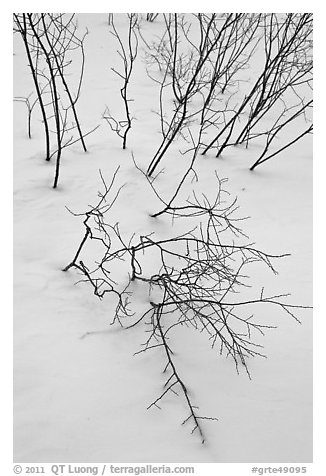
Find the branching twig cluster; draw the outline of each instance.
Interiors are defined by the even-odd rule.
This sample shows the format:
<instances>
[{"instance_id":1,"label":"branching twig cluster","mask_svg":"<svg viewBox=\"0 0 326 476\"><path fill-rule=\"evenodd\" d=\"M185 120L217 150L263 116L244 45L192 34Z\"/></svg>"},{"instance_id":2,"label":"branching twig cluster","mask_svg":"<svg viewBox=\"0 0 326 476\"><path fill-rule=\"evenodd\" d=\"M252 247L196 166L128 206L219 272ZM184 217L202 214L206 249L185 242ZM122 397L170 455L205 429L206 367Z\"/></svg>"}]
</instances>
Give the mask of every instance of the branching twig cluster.
<instances>
[{"instance_id":1,"label":"branching twig cluster","mask_svg":"<svg viewBox=\"0 0 326 476\"><path fill-rule=\"evenodd\" d=\"M221 155L224 149L232 145L246 144L258 136L267 135L267 140L265 149L259 159L252 165L251 170L268 159L262 160L271 143L271 137L275 137L285 126L304 114L307 107L311 105L312 101L306 101L304 96L310 93L312 78L311 42L312 28L312 14L288 14L284 15L266 14L262 16L260 27L263 31L264 49L264 60L262 69L250 90L245 96L230 119L226 120L224 125L204 149L203 154L207 153L217 143L217 156ZM281 108L277 122L262 132L257 133L257 129L268 114ZM311 126L308 130L267 158L270 158L288 147L312 130ZM298 100L296 105L291 107L287 105L290 92ZM245 123L241 128L236 139L231 140L240 121L242 125L245 116ZM287 119L282 125L278 124L280 117Z\"/></svg>"},{"instance_id":2,"label":"branching twig cluster","mask_svg":"<svg viewBox=\"0 0 326 476\"><path fill-rule=\"evenodd\" d=\"M151 74L152 78L160 84L160 108L161 128L163 140L148 168L148 175L152 176L156 168L175 139L185 130L189 128L189 124L196 122L199 126L198 145L202 145L202 136L210 125L216 125L221 114L218 95L223 95L228 88L233 85L233 79L237 72L246 66L256 47L258 40L255 40L260 20L260 15L230 14L221 15L215 14L199 14L193 15L193 21L186 20L185 16L180 14L164 15L166 29L159 42L150 46L151 51L148 55L149 61L158 65L161 77L156 78ZM174 109L168 119L164 110L164 95L172 90Z\"/></svg>"},{"instance_id":3,"label":"branching twig cluster","mask_svg":"<svg viewBox=\"0 0 326 476\"><path fill-rule=\"evenodd\" d=\"M299 140L306 134L312 131L312 126L269 156L265 157L272 141L287 124L305 115L310 104L312 63L311 52L312 14L213 14L194 14L191 20L184 14L164 14L165 30L158 41L148 44L142 35L147 51L147 67L157 70L148 72L151 78L159 84L159 113L162 136L162 141L148 167L147 174L151 177L168 149L180 135L189 140L188 130L192 129L192 140L196 135L195 146L204 155L213 148L217 148L217 157L228 147L241 144L248 146L249 141L262 136L266 137L266 148L250 169L264 162ZM264 55L261 71L256 73L251 88L243 94L239 88L239 83L245 81L243 72L249 67L253 55ZM267 124L271 111L284 121L282 127L279 121L275 124ZM172 96L174 106L172 111L166 110L166 97Z\"/></svg>"},{"instance_id":4,"label":"branching twig cluster","mask_svg":"<svg viewBox=\"0 0 326 476\"><path fill-rule=\"evenodd\" d=\"M173 230L170 238L159 238L153 233L138 236L134 234L128 239L121 233L119 223L109 224L109 212L117 199L122 187L114 192L114 183L119 169L117 169L108 187L101 173L104 192L99 194L99 201L86 212L75 216L84 217L85 234L72 261L63 270L74 268L83 276L81 280L90 284L95 295L102 299L108 292L116 295L117 303L112 322L128 328L145 324L147 338L138 354L160 348L167 359L164 371L166 378L162 392L148 407L158 406L166 395L180 392L186 403L188 414L183 423L192 422L192 432L198 431L203 443L205 439L201 421L216 419L202 416L192 401L189 389L180 373L174 351L175 343L174 331L180 327L185 326L206 334L212 348L217 348L219 353L232 359L238 372L242 366L249 376L248 357L262 356L262 345L255 341L255 335L263 335L265 330L274 326L258 322L250 311L253 306L261 304L277 306L298 321L295 312L297 308L304 307L285 303L286 294L268 296L263 287L250 298L241 299L240 290L249 286L246 270L249 265L256 262L265 264L275 274L273 260L287 255L273 255L263 252L250 243L242 244L246 238L239 226L239 218L234 216L237 209L236 202L227 203L222 180L217 179L215 199L211 200L203 193L200 198L194 193L192 199L182 206L168 205L165 212L186 223L186 232L177 234ZM139 313L134 310L133 290L137 282L147 287L148 306ZM85 248L93 244L101 247L93 265L86 264L82 257ZM118 268L120 277L115 279ZM121 268L125 274L121 280Z\"/></svg>"},{"instance_id":5,"label":"branching twig cluster","mask_svg":"<svg viewBox=\"0 0 326 476\"><path fill-rule=\"evenodd\" d=\"M40 106L45 133L46 149L46 160L50 161L51 157L56 156L56 166L53 188L57 187L58 183L62 150L75 142L80 141L85 152L86 150L85 138L91 131L84 135L82 131L76 108L76 104L80 96L85 64L84 42L88 31L80 38L77 34L77 25L74 18L75 14L54 14L46 13L38 14L14 14L15 31L20 33L24 44L36 92L37 102ZM67 70L72 61L72 55L76 51L80 56L80 71L76 86L74 90L68 82L68 74ZM56 138L56 149L51 152L51 137L52 127ZM30 131L31 109L26 101L29 113L28 120L28 126ZM78 138L73 137L76 129Z\"/></svg>"}]
</instances>

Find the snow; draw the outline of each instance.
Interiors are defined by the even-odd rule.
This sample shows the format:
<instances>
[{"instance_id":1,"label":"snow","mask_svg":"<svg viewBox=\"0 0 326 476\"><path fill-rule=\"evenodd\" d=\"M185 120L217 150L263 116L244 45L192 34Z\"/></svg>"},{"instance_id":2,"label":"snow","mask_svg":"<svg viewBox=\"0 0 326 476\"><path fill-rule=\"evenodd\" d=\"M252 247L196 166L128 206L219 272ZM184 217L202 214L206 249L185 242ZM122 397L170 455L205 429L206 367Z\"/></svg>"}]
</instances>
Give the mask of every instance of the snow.
<instances>
[{"instance_id":1,"label":"snow","mask_svg":"<svg viewBox=\"0 0 326 476\"><path fill-rule=\"evenodd\" d=\"M111 325L115 302L112 295L100 302L85 284L74 285L80 276L72 269L65 274L61 271L71 260L83 236L82 220L72 216L67 208L79 214L96 201L101 185L99 168L108 183L118 165L117 187L126 183L112 212L112 222L119 221L126 234L154 231L158 234L168 233L168 218L153 219L148 215L161 206L143 176L133 165L131 150L138 164L145 169L159 145L159 121L153 110L158 108L157 86L145 75L140 52L130 89L132 115L136 117L128 139L128 150L122 151L120 140L100 118L107 104L114 115L122 113L119 91L120 81L109 68L118 65L115 39L109 34L105 14L78 14L79 28L87 25L89 32L86 42L86 71L78 111L85 131L101 122L101 127L87 138L88 153L83 153L78 143L64 150L58 190L52 189L55 162L47 163L43 160L43 135L36 111L33 123L33 137L30 141L26 134L26 112L22 103L14 104L14 461L19 462L127 462L229 463L233 462L280 463L309 463L312 459L312 319L310 310L300 313L301 325L272 306L259 310L262 322L279 326L266 334L263 342L268 359L254 358L249 364L252 380L244 374L237 375L232 364L209 347L205 338L189 330L179 330L175 337L178 358L194 399L205 415L216 416L220 421L203 424L208 443L201 445L198 436L190 434L192 426L180 425L187 415L183 397L169 397L162 404L162 410L145 408L160 394L164 380L162 372L166 361L159 351L133 355L145 340L143 327L126 330ZM312 177L311 138L306 138L252 172L248 171L257 154L255 148L228 148L222 158L216 159L213 154L197 158L198 186L214 193L214 171L229 179L227 187L232 196L238 195L241 216L250 216L243 228L259 248L275 254L290 252L291 256L277 262L278 276L253 268L251 277L254 288L264 286L270 293L291 292L291 302L312 305ZM166 172L156 181L164 197L173 193L173 185L188 163L179 153L175 144L162 162ZM28 95L33 88L22 46L17 36L14 45L14 96ZM146 299L141 290L135 289L136 299L140 307ZM156 23L145 26L147 35L156 34ZM117 27L123 27L123 20L118 16Z\"/></svg>"}]
</instances>

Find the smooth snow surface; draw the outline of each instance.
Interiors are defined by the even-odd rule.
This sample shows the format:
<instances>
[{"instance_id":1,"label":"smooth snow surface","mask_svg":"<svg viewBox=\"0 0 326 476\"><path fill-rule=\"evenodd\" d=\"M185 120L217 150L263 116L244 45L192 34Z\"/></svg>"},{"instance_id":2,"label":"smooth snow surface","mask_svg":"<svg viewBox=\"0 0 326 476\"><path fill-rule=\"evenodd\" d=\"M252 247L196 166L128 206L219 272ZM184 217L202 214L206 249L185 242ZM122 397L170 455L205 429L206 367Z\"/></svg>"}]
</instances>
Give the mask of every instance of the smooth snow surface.
<instances>
[{"instance_id":1,"label":"smooth snow surface","mask_svg":"<svg viewBox=\"0 0 326 476\"><path fill-rule=\"evenodd\" d=\"M165 360L159 350L133 356L144 340L144 327L123 330L118 326L110 326L116 301L110 295L100 302L86 284L75 285L80 276L73 270L64 273L60 270L70 262L84 233L81 219L70 214L65 207L77 213L87 210L88 205L96 203L101 184L99 168L108 183L119 164L116 186L126 184L112 211L112 223L118 221L128 237L133 233L168 233L168 219L160 218L155 221L149 215L160 207L147 182L132 162L131 151L140 167L146 169L160 142L157 87L145 74L140 50L130 89L132 114L135 118L125 152L121 148L121 141L100 118L107 104L114 115L123 114L119 93L120 81L109 68L119 66L116 41L109 33L105 14L78 14L80 29L87 25L89 32L86 42L86 69L81 97L77 106L84 130L90 129L99 123L101 127L87 138L88 152L84 154L79 143L64 151L58 190L52 190L54 162L46 163L43 158L44 138L37 111L33 120L33 136L31 141L26 137L26 110L22 103L15 102L14 145L14 237L15 303L14 308L15 364L15 435L14 460L26 462L177 462L181 463L258 462L302 463L312 461L312 317L310 311L300 312L301 325L275 307L261 306L256 311L260 322L277 326L262 339L268 359L256 358L249 362L252 381L243 373L238 376L232 363L211 349L204 335L181 329L175 336L175 349L193 398L203 414L218 417L220 421L202 423L208 442L203 446L196 435L191 435L191 426L181 424L188 414L183 399L171 396L162 401L162 409L145 409L162 391ZM291 302L306 305L312 305L312 160L311 141L308 137L252 172L248 170L257 156L256 146L229 148L219 160L212 154L198 158L195 165L203 191L214 194L214 170L221 177L229 177L227 188L232 197L238 195L241 216L251 216L242 227L260 249L277 254L290 252L291 256L275 263L280 275L274 276L268 271L252 268L251 283L258 294L262 285L271 293L291 292ZM170 196L177 178L187 167L187 158L180 155L175 144L162 162L165 170L157 182L163 195ZM17 35L14 47L14 92L16 96L27 96L33 88L22 43ZM147 37L154 35L160 21L143 25ZM139 306L147 299L139 287L134 293ZM123 17L116 15L117 28L124 26ZM185 194L190 194L192 185L189 180Z\"/></svg>"}]
</instances>

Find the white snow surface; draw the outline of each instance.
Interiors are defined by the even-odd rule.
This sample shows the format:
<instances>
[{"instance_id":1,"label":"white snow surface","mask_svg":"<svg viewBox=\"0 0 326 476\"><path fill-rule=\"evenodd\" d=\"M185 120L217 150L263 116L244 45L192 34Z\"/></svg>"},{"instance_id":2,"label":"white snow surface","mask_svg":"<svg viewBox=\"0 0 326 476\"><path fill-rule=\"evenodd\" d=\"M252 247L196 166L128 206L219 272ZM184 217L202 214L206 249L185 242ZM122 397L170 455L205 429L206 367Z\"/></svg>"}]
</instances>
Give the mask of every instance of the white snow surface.
<instances>
[{"instance_id":1,"label":"white snow surface","mask_svg":"<svg viewBox=\"0 0 326 476\"><path fill-rule=\"evenodd\" d=\"M109 106L113 114L123 114L119 93L120 79L112 73L110 67L119 65L116 40L109 33L105 14L78 14L79 27L88 26L89 32L86 42L86 68L81 97L77 107L84 131L100 123L101 127L86 138L88 152L84 153L78 143L64 150L58 190L53 190L54 162L46 163L43 157L44 142L41 124L36 112L33 122L33 138L29 140L26 134L26 110L21 102L14 105L14 456L16 462L136 462L204 463L259 462L299 463L312 462L312 311L300 312L301 325L276 307L260 306L256 312L260 322L278 326L261 339L268 359L256 358L248 362L252 380L243 372L238 376L231 361L222 357L209 344L204 335L183 328L175 334L174 347L193 399L204 415L218 417L218 422L202 422L207 441L203 446L196 434L191 435L191 425L180 425L188 414L182 395L166 398L159 409L145 409L162 392L165 357L158 349L135 356L145 338L143 325L127 330L111 325L116 300L110 294L100 302L86 284L75 285L80 276L73 270L64 273L60 270L70 262L83 236L82 219L71 215L65 207L79 214L96 202L101 185L99 168L108 183L118 165L117 186L126 184L111 212L112 222L119 222L126 235L146 233L169 234L171 227L167 218L152 219L149 215L161 207L147 182L132 162L131 151L140 167L146 169L160 142L157 86L146 76L140 50L130 87L131 107L134 120L126 150L122 150L120 140L101 119L105 106ZM249 169L260 150L253 145L248 148L230 148L217 160L212 153L198 158L195 165L202 191L214 194L214 171L229 179L227 188L233 198L237 194L241 216L251 216L243 225L244 230L260 249L276 254L291 252L291 256L277 262L278 275L252 267L251 284L257 295L262 285L269 293L291 292L291 302L306 305L312 305L312 161L311 138L306 138L250 173ZM170 197L177 179L187 167L187 157L181 157L175 144L162 161L165 171L156 181L164 197ZM28 95L33 88L21 40L16 36L14 46L14 96ZM139 285L135 290L135 308L140 310L147 297ZM152 24L144 24L145 35L154 35L160 20ZM122 16L116 15L116 26L122 28L124 24ZM190 194L192 185L189 180L184 194Z\"/></svg>"}]
</instances>

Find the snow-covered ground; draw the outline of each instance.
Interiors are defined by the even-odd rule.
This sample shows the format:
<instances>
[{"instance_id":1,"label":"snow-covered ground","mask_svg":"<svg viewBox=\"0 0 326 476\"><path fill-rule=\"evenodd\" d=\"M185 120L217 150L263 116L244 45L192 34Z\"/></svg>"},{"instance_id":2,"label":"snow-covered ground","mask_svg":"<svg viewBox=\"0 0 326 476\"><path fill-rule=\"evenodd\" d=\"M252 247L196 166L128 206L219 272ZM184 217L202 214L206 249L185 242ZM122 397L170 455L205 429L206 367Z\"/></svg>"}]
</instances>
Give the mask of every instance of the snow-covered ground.
<instances>
[{"instance_id":1,"label":"snow-covered ground","mask_svg":"<svg viewBox=\"0 0 326 476\"><path fill-rule=\"evenodd\" d=\"M80 29L87 25L89 32L86 42L86 71L78 111L85 131L101 122L101 127L87 138L88 152L83 154L79 143L64 151L58 190L52 190L54 163L44 162L42 129L35 112L32 141L26 137L26 111L23 104L16 102L14 108L14 381L14 460L28 462L74 461L91 462L177 462L181 463L256 462L302 463L312 461L312 312L300 313L301 325L274 307L260 309L259 321L279 327L268 332L263 341L268 359L254 358L249 364L252 380L244 374L237 375L232 364L209 347L205 338L187 329L177 335L177 351L194 400L204 414L218 417L219 421L203 424L208 443L202 446L196 435L190 435L191 426L180 426L187 414L183 398L169 397L162 404L162 410L145 408L161 393L163 382L164 356L158 351L133 356L144 340L143 327L126 330L111 325L115 301L111 295L100 302L85 284L75 285L79 275L72 270L65 274L60 270L70 262L83 235L82 220L72 216L65 207L80 213L95 203L101 186L99 168L108 182L119 164L117 185L126 184L112 212L112 222L119 221L126 233L166 233L167 221L163 218L155 221L148 216L160 206L146 181L132 163L131 150L141 167L146 168L159 144L159 120L153 111L158 109L157 87L145 74L140 51L130 90L132 115L136 118L130 133L128 149L123 152L120 140L101 119L105 106L109 106L113 115L122 113L119 92L120 79L109 69L119 64L115 39L109 34L106 14L78 14ZM275 254L292 253L277 263L278 276L252 268L252 288L263 286L272 293L292 292L291 302L312 305L312 158L311 137L306 138L252 172L248 171L257 154L256 147L229 149L217 160L212 153L197 159L196 168L203 191L214 193L214 171L229 179L227 187L232 196L238 195L241 216L251 216L242 226L259 248ZM16 36L14 46L14 96L27 96L33 89L21 40ZM164 160L165 173L158 180L159 189L167 196L174 191L175 178L185 169L187 162L179 154L175 144ZM143 25L147 36L155 35L159 18L156 23ZM123 27L123 20L117 15L116 26ZM138 300L146 299L139 290Z\"/></svg>"}]
</instances>

